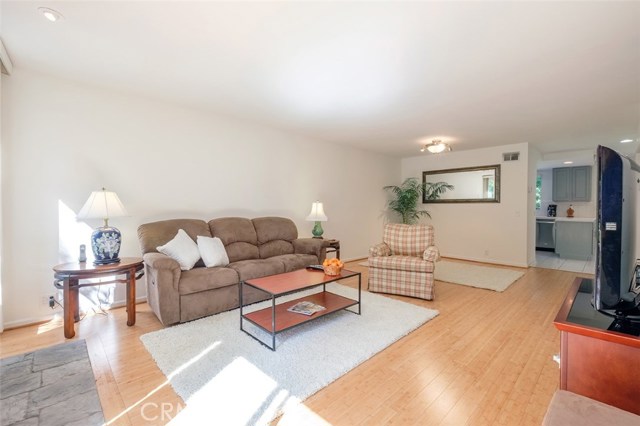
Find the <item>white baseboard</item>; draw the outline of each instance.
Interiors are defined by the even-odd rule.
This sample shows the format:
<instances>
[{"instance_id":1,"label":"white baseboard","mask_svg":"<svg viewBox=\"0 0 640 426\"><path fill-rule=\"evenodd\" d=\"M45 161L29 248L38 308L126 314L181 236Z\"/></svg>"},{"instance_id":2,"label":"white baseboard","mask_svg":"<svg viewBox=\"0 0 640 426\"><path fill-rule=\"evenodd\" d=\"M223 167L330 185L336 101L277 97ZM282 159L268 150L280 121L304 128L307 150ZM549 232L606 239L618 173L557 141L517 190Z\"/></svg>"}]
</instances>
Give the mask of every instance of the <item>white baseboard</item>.
<instances>
[{"instance_id":1,"label":"white baseboard","mask_svg":"<svg viewBox=\"0 0 640 426\"><path fill-rule=\"evenodd\" d=\"M33 317L7 322L4 323L4 328L3 332L8 331L12 329L31 325L50 321L57 315L62 315L62 310L57 311L51 314L39 317Z\"/></svg>"},{"instance_id":2,"label":"white baseboard","mask_svg":"<svg viewBox=\"0 0 640 426\"><path fill-rule=\"evenodd\" d=\"M32 317L4 323L4 330L0 331L1 332L16 328L27 326L40 323L47 322L53 319L57 316L62 317L63 313L63 309L58 307L53 310L51 314L39 317ZM112 304L101 307L105 310L109 310L126 306L126 300L120 300L118 301L114 301ZM136 298L136 304L147 302L146 296Z\"/></svg>"}]
</instances>

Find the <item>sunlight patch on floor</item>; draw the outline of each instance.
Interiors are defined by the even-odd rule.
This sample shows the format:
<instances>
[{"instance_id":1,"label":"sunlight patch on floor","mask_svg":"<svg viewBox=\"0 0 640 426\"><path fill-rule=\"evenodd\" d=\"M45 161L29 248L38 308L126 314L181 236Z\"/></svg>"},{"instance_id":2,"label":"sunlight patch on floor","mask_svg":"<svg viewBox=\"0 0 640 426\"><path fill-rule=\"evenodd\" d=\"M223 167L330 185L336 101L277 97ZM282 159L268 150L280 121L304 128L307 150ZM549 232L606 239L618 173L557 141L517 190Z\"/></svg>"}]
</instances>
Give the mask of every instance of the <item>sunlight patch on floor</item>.
<instances>
[{"instance_id":1,"label":"sunlight patch on floor","mask_svg":"<svg viewBox=\"0 0 640 426\"><path fill-rule=\"evenodd\" d=\"M56 314L53 319L45 323L39 325L35 334L39 335L50 331L60 329L63 325L63 320L62 315Z\"/></svg>"},{"instance_id":2,"label":"sunlight patch on floor","mask_svg":"<svg viewBox=\"0 0 640 426\"><path fill-rule=\"evenodd\" d=\"M284 413L278 420L276 424L279 426L297 426L301 425L310 426L332 426L329 422L303 404L298 404L298 405Z\"/></svg>"},{"instance_id":3,"label":"sunlight patch on floor","mask_svg":"<svg viewBox=\"0 0 640 426\"><path fill-rule=\"evenodd\" d=\"M267 405L269 409L263 410L270 419L278 409L288 401L288 393L277 392L278 384L273 379L243 358L237 358L202 387L187 401L187 405L171 423L173 425L186 425L201 424L211 417L212 401L234 401L223 406L219 405L215 407L217 419L224 419L223 425L245 425L260 408Z\"/></svg>"}]
</instances>

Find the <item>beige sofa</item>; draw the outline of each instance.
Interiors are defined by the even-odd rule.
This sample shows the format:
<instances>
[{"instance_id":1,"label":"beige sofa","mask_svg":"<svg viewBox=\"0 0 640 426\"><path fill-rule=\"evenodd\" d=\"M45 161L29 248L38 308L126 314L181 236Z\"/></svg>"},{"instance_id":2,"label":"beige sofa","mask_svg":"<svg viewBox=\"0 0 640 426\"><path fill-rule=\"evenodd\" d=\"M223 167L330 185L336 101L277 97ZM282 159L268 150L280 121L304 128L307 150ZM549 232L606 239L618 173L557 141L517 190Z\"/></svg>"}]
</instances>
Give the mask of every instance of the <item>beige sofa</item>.
<instances>
[{"instance_id":1,"label":"beige sofa","mask_svg":"<svg viewBox=\"0 0 640 426\"><path fill-rule=\"evenodd\" d=\"M163 324L168 325L191 320L239 307L239 281L301 269L311 264L319 264L325 259L326 245L323 239L298 238L297 228L291 219L276 217L266 217L251 219L236 217L228 217L206 221L194 219L175 219L143 224L138 229L138 235L145 265L148 304ZM183 229L195 242L197 235L220 238L226 250L230 262L227 266L206 268L201 259L193 269L183 271L176 260L157 251L157 247L165 244L175 237L179 229ZM244 294L245 302L250 303L265 299L265 294L248 287Z\"/></svg>"}]
</instances>

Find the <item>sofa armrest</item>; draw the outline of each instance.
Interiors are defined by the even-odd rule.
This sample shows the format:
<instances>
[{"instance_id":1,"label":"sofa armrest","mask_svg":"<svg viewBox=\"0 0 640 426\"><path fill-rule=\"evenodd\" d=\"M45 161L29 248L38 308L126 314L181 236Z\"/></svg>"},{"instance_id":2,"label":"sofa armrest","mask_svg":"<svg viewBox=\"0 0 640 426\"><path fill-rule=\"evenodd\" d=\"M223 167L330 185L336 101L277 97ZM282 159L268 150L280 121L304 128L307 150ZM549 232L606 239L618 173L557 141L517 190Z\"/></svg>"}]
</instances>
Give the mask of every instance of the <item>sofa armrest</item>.
<instances>
[{"instance_id":1,"label":"sofa armrest","mask_svg":"<svg viewBox=\"0 0 640 426\"><path fill-rule=\"evenodd\" d=\"M167 255L155 252L151 252L143 255L143 259L147 267L156 271L156 275L160 274L161 276L171 277L171 285L175 291L178 291L178 285L182 271L178 262Z\"/></svg>"},{"instance_id":2,"label":"sofa armrest","mask_svg":"<svg viewBox=\"0 0 640 426\"><path fill-rule=\"evenodd\" d=\"M435 246L430 246L424 251L423 255L423 259L427 261L436 262L440 260L440 254L438 248Z\"/></svg>"},{"instance_id":3,"label":"sofa armrest","mask_svg":"<svg viewBox=\"0 0 640 426\"><path fill-rule=\"evenodd\" d=\"M181 270L178 262L174 259L164 254L155 252L151 252L143 255L143 259L145 263L150 267L156 269L166 269L170 270L174 269Z\"/></svg>"},{"instance_id":4,"label":"sofa armrest","mask_svg":"<svg viewBox=\"0 0 640 426\"><path fill-rule=\"evenodd\" d=\"M151 252L143 255L143 259L145 264L145 276L147 291L147 301L156 315L165 326L180 322L180 303L179 284L181 276L181 270L178 262L171 258L163 254L155 252Z\"/></svg>"},{"instance_id":5,"label":"sofa armrest","mask_svg":"<svg viewBox=\"0 0 640 426\"><path fill-rule=\"evenodd\" d=\"M389 246L385 243L379 243L379 244L369 248L369 257L377 257L390 256L391 254L391 250Z\"/></svg>"},{"instance_id":6,"label":"sofa armrest","mask_svg":"<svg viewBox=\"0 0 640 426\"><path fill-rule=\"evenodd\" d=\"M314 238L300 238L293 241L294 253L299 254L309 254L317 256L320 263L325 259L326 255L326 245L324 239Z\"/></svg>"}]
</instances>

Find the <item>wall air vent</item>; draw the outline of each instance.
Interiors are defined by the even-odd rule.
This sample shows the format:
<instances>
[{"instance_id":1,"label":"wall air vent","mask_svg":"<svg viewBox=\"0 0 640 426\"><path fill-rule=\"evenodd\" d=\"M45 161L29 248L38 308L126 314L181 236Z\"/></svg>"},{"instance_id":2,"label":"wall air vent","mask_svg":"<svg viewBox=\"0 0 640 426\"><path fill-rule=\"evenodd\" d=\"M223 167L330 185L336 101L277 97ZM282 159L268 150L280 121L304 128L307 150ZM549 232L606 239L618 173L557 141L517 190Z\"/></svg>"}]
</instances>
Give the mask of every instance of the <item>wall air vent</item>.
<instances>
[{"instance_id":1,"label":"wall air vent","mask_svg":"<svg viewBox=\"0 0 640 426\"><path fill-rule=\"evenodd\" d=\"M503 153L503 161L518 161L520 153L518 152L510 152L506 153Z\"/></svg>"}]
</instances>

